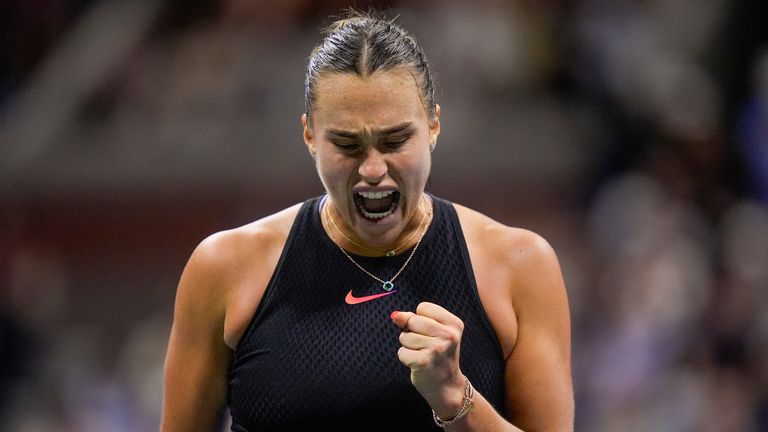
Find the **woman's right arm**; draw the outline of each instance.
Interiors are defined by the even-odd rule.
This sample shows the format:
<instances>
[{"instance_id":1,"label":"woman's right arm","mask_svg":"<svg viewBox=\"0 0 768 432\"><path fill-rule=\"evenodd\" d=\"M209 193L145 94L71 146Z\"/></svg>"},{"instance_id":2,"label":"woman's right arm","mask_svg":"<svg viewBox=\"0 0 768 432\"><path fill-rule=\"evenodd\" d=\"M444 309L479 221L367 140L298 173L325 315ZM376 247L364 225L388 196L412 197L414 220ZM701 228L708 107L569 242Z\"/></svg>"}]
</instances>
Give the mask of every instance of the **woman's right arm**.
<instances>
[{"instance_id":1,"label":"woman's right arm","mask_svg":"<svg viewBox=\"0 0 768 432\"><path fill-rule=\"evenodd\" d=\"M222 247L220 235L214 235L203 241L192 255L183 272L177 291L173 322L165 365L163 408L161 426L161 432L190 431L220 431L227 397L227 373L233 352L224 342L224 324L227 288L231 281L227 281L227 249Z\"/></svg>"}]
</instances>

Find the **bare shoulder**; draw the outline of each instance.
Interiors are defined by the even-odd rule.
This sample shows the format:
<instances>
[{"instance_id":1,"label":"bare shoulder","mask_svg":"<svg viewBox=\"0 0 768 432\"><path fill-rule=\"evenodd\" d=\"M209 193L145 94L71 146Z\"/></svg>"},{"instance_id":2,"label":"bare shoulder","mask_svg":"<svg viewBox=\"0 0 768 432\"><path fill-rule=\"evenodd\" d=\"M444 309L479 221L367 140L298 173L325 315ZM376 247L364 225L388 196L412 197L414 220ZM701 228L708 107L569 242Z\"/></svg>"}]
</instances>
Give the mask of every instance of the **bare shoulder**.
<instances>
[{"instance_id":1,"label":"bare shoulder","mask_svg":"<svg viewBox=\"0 0 768 432\"><path fill-rule=\"evenodd\" d=\"M531 288L539 289L542 285L556 288L563 284L553 282L561 279L560 267L554 250L544 238L535 232L525 229L507 226L481 213L461 205L454 204L458 215L469 247L477 250L476 255L481 256L485 263L508 270L507 274L510 288L518 295ZM534 280L551 279L548 283L530 283Z\"/></svg>"},{"instance_id":2,"label":"bare shoulder","mask_svg":"<svg viewBox=\"0 0 768 432\"><path fill-rule=\"evenodd\" d=\"M202 260L215 266L235 264L242 256L249 256L253 253L286 239L301 204L297 204L279 212L240 227L222 231L210 235L199 244L192 257L199 255Z\"/></svg>"},{"instance_id":3,"label":"bare shoulder","mask_svg":"<svg viewBox=\"0 0 768 432\"><path fill-rule=\"evenodd\" d=\"M187 285L207 291L222 300L226 298L224 291L251 270L258 270L259 258L274 255L275 250L280 251L288 236L292 225L301 204L297 204L279 212L243 226L214 233L203 240L196 248L189 259L182 278L194 278L196 283Z\"/></svg>"},{"instance_id":4,"label":"bare shoulder","mask_svg":"<svg viewBox=\"0 0 768 432\"><path fill-rule=\"evenodd\" d=\"M554 259L554 251L548 242L541 235L529 230L505 225L477 211L458 204L454 204L462 226L467 241L478 242L486 251L503 260L507 260L509 264L518 265L540 260Z\"/></svg>"}]
</instances>

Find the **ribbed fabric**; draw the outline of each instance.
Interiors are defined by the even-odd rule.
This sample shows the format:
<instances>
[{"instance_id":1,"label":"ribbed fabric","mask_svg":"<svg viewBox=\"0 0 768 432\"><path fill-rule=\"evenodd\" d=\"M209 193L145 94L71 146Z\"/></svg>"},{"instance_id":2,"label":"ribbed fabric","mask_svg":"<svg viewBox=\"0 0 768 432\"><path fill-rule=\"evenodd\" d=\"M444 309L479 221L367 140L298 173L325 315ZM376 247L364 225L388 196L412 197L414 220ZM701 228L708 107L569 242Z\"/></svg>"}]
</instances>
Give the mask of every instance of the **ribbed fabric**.
<instances>
[{"instance_id":1,"label":"ribbed fabric","mask_svg":"<svg viewBox=\"0 0 768 432\"><path fill-rule=\"evenodd\" d=\"M430 407L410 383L409 370L397 358L399 330L388 317L394 310L413 311L420 302L427 301L442 305L465 322L460 361L462 371L497 410L501 410L504 397L503 381L504 361L498 340L480 303L465 243L455 210L450 203L434 197L434 220L412 260L395 282L397 293L355 305L346 304L344 299L350 289L357 297L385 292L379 283L353 265L323 231L319 212L320 197L304 203L297 215L281 257L261 302L235 353L229 374L229 404L234 432L301 431L317 430L340 431L437 431L441 429L434 425ZM397 271L410 254L410 249L394 257L373 258L353 255L354 259L370 272L386 280Z\"/></svg>"}]
</instances>

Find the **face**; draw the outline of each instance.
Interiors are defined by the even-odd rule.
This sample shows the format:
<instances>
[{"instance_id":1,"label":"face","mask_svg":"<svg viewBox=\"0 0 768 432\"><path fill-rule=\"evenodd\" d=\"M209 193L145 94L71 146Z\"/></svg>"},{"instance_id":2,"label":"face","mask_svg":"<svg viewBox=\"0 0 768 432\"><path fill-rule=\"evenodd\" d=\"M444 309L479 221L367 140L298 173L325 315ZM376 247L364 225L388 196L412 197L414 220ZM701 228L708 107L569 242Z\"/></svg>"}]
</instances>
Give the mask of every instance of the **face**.
<instances>
[{"instance_id":1,"label":"face","mask_svg":"<svg viewBox=\"0 0 768 432\"><path fill-rule=\"evenodd\" d=\"M429 120L414 76L408 69L400 68L383 72L377 72L366 78L347 73L322 75L317 81L315 89L315 103L311 125L302 117L305 142L310 152L315 156L318 173L333 203L329 210L342 221L344 230L373 247L385 247L394 243L410 229L419 224L424 209L422 197L431 166L430 144L435 142L440 130L438 106L435 118Z\"/></svg>"}]
</instances>

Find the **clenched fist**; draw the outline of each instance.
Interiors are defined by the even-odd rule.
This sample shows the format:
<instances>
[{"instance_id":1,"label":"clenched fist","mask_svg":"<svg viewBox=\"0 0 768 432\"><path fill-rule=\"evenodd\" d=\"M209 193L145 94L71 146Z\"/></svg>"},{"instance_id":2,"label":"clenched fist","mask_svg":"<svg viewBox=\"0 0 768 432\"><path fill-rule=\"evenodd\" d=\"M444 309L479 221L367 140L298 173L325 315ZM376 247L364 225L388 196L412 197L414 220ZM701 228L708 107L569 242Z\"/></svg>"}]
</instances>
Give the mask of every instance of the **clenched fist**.
<instances>
[{"instance_id":1,"label":"clenched fist","mask_svg":"<svg viewBox=\"0 0 768 432\"><path fill-rule=\"evenodd\" d=\"M465 381L459 365L460 345L464 327L463 321L441 306L427 302L421 302L415 312L395 311L391 316L394 323L403 330L400 334L399 339L401 346L398 351L398 359L411 370L411 383L430 405L438 416L451 416L462 407Z\"/></svg>"}]
</instances>

